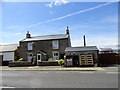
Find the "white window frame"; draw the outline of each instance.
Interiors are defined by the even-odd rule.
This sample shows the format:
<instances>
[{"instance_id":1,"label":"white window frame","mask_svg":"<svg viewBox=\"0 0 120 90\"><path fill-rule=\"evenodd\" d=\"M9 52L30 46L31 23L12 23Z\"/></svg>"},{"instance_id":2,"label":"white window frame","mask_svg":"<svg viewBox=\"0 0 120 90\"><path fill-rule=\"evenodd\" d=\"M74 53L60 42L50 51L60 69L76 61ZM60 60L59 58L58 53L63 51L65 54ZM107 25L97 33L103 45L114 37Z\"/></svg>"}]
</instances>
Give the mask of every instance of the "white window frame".
<instances>
[{"instance_id":1,"label":"white window frame","mask_svg":"<svg viewBox=\"0 0 120 90\"><path fill-rule=\"evenodd\" d=\"M52 48L55 49L59 49L59 41L58 40L54 40L53 42L52 40Z\"/></svg>"},{"instance_id":2,"label":"white window frame","mask_svg":"<svg viewBox=\"0 0 120 90\"><path fill-rule=\"evenodd\" d=\"M33 50L33 42L28 42L28 50Z\"/></svg>"},{"instance_id":3,"label":"white window frame","mask_svg":"<svg viewBox=\"0 0 120 90\"><path fill-rule=\"evenodd\" d=\"M53 51L53 58L56 62L57 61L59 60L59 52L55 51ZM57 52L58 56L55 56L55 52L56 54Z\"/></svg>"}]
</instances>

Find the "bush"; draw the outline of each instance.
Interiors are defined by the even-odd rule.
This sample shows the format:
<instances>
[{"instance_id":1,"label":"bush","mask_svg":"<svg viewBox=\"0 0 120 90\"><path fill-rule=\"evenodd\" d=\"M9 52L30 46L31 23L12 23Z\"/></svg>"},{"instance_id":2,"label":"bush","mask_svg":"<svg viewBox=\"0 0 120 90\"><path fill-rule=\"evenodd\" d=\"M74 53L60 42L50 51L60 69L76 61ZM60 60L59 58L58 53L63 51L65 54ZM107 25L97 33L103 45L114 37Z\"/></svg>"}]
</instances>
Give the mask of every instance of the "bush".
<instances>
[{"instance_id":1,"label":"bush","mask_svg":"<svg viewBox=\"0 0 120 90\"><path fill-rule=\"evenodd\" d=\"M61 60L58 60L58 64L61 66L65 65L64 64L64 60L63 59L59 59Z\"/></svg>"},{"instance_id":2,"label":"bush","mask_svg":"<svg viewBox=\"0 0 120 90\"><path fill-rule=\"evenodd\" d=\"M21 58L17 61L26 61L22 58Z\"/></svg>"},{"instance_id":3,"label":"bush","mask_svg":"<svg viewBox=\"0 0 120 90\"><path fill-rule=\"evenodd\" d=\"M53 58L49 58L48 60L49 62L53 62L54 61Z\"/></svg>"}]
</instances>

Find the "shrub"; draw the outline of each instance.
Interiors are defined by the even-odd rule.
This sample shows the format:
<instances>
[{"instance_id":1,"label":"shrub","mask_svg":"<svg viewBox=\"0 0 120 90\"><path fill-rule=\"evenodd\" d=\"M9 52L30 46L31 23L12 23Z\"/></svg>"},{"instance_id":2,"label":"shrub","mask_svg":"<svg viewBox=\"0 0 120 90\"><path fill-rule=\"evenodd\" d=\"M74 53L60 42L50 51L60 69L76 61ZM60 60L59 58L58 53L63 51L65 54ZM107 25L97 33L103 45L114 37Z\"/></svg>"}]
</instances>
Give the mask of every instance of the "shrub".
<instances>
[{"instance_id":1,"label":"shrub","mask_svg":"<svg viewBox=\"0 0 120 90\"><path fill-rule=\"evenodd\" d=\"M61 66L65 65L64 64L64 60L63 59L59 59L61 60L58 60L58 64Z\"/></svg>"},{"instance_id":2,"label":"shrub","mask_svg":"<svg viewBox=\"0 0 120 90\"><path fill-rule=\"evenodd\" d=\"M21 58L17 61L26 61L22 58Z\"/></svg>"},{"instance_id":3,"label":"shrub","mask_svg":"<svg viewBox=\"0 0 120 90\"><path fill-rule=\"evenodd\" d=\"M48 60L49 62L53 62L54 61L53 58L49 58Z\"/></svg>"}]
</instances>

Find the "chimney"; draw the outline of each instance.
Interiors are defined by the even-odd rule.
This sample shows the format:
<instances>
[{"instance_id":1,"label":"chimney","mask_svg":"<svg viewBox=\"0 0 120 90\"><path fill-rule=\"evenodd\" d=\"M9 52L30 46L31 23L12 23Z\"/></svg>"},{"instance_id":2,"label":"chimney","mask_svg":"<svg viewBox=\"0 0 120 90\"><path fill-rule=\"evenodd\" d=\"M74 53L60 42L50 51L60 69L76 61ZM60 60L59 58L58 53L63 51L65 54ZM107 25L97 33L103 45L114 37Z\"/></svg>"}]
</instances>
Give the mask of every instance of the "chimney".
<instances>
[{"instance_id":1,"label":"chimney","mask_svg":"<svg viewBox=\"0 0 120 90\"><path fill-rule=\"evenodd\" d=\"M69 27L67 25L66 34L69 35Z\"/></svg>"},{"instance_id":2,"label":"chimney","mask_svg":"<svg viewBox=\"0 0 120 90\"><path fill-rule=\"evenodd\" d=\"M86 44L85 35L83 36L84 40L84 47L86 47Z\"/></svg>"},{"instance_id":3,"label":"chimney","mask_svg":"<svg viewBox=\"0 0 120 90\"><path fill-rule=\"evenodd\" d=\"M31 33L30 35L29 31L27 31L26 38L31 38Z\"/></svg>"}]
</instances>

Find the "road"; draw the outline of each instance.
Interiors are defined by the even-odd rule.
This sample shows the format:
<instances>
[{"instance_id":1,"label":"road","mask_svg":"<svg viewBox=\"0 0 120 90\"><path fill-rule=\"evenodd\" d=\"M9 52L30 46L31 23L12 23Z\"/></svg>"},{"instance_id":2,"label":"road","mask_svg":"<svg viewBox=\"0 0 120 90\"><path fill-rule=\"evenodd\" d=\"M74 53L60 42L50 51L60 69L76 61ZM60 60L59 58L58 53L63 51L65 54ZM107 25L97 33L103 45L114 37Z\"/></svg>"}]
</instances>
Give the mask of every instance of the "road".
<instances>
[{"instance_id":1,"label":"road","mask_svg":"<svg viewBox=\"0 0 120 90\"><path fill-rule=\"evenodd\" d=\"M2 74L2 87L15 88L118 88L118 76L117 67L106 67L105 66L104 71L3 71Z\"/></svg>"}]
</instances>

